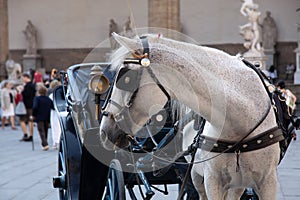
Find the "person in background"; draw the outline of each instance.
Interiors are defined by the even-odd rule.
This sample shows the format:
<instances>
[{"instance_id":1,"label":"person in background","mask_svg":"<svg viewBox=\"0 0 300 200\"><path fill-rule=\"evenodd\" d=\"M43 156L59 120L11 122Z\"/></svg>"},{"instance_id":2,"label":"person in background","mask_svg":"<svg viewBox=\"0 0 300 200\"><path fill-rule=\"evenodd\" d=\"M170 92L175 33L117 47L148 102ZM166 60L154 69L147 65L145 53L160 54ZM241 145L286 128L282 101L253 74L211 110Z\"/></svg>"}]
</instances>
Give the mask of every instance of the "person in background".
<instances>
[{"instance_id":1,"label":"person in background","mask_svg":"<svg viewBox=\"0 0 300 200\"><path fill-rule=\"evenodd\" d=\"M28 74L29 74L31 79L33 79L34 78L35 70L31 68L30 68L27 73Z\"/></svg>"},{"instance_id":2,"label":"person in background","mask_svg":"<svg viewBox=\"0 0 300 200\"><path fill-rule=\"evenodd\" d=\"M285 82L281 80L279 82L278 80L277 86L280 91L281 91L283 96L285 97L287 106L288 106L289 115L290 115L294 112L296 105L297 97L288 89L286 89ZM297 136L294 132L293 134L293 138L295 141Z\"/></svg>"},{"instance_id":3,"label":"person in background","mask_svg":"<svg viewBox=\"0 0 300 200\"><path fill-rule=\"evenodd\" d=\"M50 82L54 80L60 80L58 72L59 71L55 68L54 67L51 71L50 80Z\"/></svg>"},{"instance_id":4,"label":"person in background","mask_svg":"<svg viewBox=\"0 0 300 200\"><path fill-rule=\"evenodd\" d=\"M34 84L39 83L43 83L43 76L39 69L37 69L34 74L33 78L33 82Z\"/></svg>"},{"instance_id":5,"label":"person in background","mask_svg":"<svg viewBox=\"0 0 300 200\"><path fill-rule=\"evenodd\" d=\"M290 64L286 65L286 75L285 80L289 80L293 76L293 72L294 73L296 69L293 63L288 63Z\"/></svg>"},{"instance_id":6,"label":"person in background","mask_svg":"<svg viewBox=\"0 0 300 200\"><path fill-rule=\"evenodd\" d=\"M52 134L53 143L53 147L54 149L58 149L59 142L61 133L61 129L59 120L57 112L53 109L50 114L50 122ZM53 92L55 88L61 85L61 82L57 80L53 80L50 85L49 92L50 92L49 97L53 102Z\"/></svg>"},{"instance_id":7,"label":"person in background","mask_svg":"<svg viewBox=\"0 0 300 200\"><path fill-rule=\"evenodd\" d=\"M32 116L32 112L33 100L35 96L36 90L35 91L35 86L31 81L30 75L26 73L25 72L22 76L23 81L25 84L24 88L21 94L22 94L23 101L26 108L26 115L20 117L20 124L22 129L23 135L22 139L19 141L32 141L33 131L33 122L30 116ZM28 138L26 123L28 123L30 136Z\"/></svg>"},{"instance_id":8,"label":"person in background","mask_svg":"<svg viewBox=\"0 0 300 200\"><path fill-rule=\"evenodd\" d=\"M11 90L11 85L8 81L4 83L4 87L2 90L1 98L2 112L2 129L4 129L6 118L9 118L10 120L12 130L17 130L17 128L15 126L15 121L14 117L15 115L14 111L15 103L14 99L16 94L15 92Z\"/></svg>"},{"instance_id":9,"label":"person in background","mask_svg":"<svg viewBox=\"0 0 300 200\"><path fill-rule=\"evenodd\" d=\"M17 107L18 103L22 100L22 96L21 92L22 92L24 88L23 85L20 85L16 87L17 95L16 93L15 99L15 103Z\"/></svg>"},{"instance_id":10,"label":"person in background","mask_svg":"<svg viewBox=\"0 0 300 200\"><path fill-rule=\"evenodd\" d=\"M271 81L273 85L276 81L278 77L277 75L277 71L275 67L273 66L275 65L271 65L268 71L269 71L269 76L271 80Z\"/></svg>"},{"instance_id":11,"label":"person in background","mask_svg":"<svg viewBox=\"0 0 300 200\"><path fill-rule=\"evenodd\" d=\"M38 89L38 94L39 96L34 97L34 99L32 111L32 115L35 122L37 122L37 126L38 130L42 143L42 150L47 151L49 148L47 139L48 137L48 131L50 119L50 115L51 109L54 109L52 100L47 96L47 88L44 86L40 85Z\"/></svg>"},{"instance_id":12,"label":"person in background","mask_svg":"<svg viewBox=\"0 0 300 200\"><path fill-rule=\"evenodd\" d=\"M56 80L60 81L60 78L58 72L56 68L52 68L51 72L50 77L45 83L45 85L50 87L50 83L54 80Z\"/></svg>"}]
</instances>

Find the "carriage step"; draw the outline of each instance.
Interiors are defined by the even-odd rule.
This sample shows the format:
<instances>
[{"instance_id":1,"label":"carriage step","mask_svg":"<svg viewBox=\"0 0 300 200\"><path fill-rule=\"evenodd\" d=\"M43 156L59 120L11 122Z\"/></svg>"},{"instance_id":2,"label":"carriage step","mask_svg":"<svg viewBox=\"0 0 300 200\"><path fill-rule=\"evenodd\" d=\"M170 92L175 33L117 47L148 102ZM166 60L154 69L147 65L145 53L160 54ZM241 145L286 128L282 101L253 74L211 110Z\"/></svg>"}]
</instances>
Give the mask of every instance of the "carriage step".
<instances>
[{"instance_id":1,"label":"carriage step","mask_svg":"<svg viewBox=\"0 0 300 200\"><path fill-rule=\"evenodd\" d=\"M149 200L150 200L155 193L154 191L150 190L151 191L147 191L146 194L146 198L144 199Z\"/></svg>"},{"instance_id":2,"label":"carriage step","mask_svg":"<svg viewBox=\"0 0 300 200\"><path fill-rule=\"evenodd\" d=\"M54 178L53 176L53 180L52 183L54 188L62 188L66 189L65 178L64 176L56 176Z\"/></svg>"}]
</instances>

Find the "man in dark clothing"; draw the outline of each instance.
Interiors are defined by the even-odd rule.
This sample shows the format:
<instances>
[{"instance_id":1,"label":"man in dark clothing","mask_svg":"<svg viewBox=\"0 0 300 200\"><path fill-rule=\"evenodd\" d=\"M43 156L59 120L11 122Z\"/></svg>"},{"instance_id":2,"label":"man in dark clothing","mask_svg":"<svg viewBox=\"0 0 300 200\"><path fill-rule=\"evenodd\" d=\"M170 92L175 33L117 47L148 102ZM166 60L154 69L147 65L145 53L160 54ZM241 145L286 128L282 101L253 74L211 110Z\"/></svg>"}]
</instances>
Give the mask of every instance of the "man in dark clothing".
<instances>
[{"instance_id":1,"label":"man in dark clothing","mask_svg":"<svg viewBox=\"0 0 300 200\"><path fill-rule=\"evenodd\" d=\"M33 115L32 114L33 100L35 96L36 90L35 91L35 86L31 81L30 75L29 75L25 73L22 76L23 81L25 84L24 88L21 94L22 94L22 99L26 108L26 115L22 116L20 116L20 124L24 135L21 141L32 141L33 131L33 120L29 117ZM30 136L28 138L26 123L28 123Z\"/></svg>"},{"instance_id":2,"label":"man in dark clothing","mask_svg":"<svg viewBox=\"0 0 300 200\"><path fill-rule=\"evenodd\" d=\"M47 141L48 131L50 119L50 115L51 109L54 109L53 103L51 99L47 96L47 92L48 92L46 87L42 85L38 87L38 96L34 97L32 112L33 118L34 116L34 121L37 122L38 132L39 132L42 143L42 149L46 151L47 150L49 149L48 143Z\"/></svg>"}]
</instances>

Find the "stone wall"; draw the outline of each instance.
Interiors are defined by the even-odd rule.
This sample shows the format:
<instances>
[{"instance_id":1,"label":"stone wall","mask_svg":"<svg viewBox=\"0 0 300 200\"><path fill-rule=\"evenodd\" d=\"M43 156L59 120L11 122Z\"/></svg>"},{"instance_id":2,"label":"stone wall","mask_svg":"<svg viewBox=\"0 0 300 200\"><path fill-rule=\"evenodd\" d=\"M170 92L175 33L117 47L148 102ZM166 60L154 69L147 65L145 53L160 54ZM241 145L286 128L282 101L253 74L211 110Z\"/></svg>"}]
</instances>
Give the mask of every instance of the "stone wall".
<instances>
[{"instance_id":1,"label":"stone wall","mask_svg":"<svg viewBox=\"0 0 300 200\"><path fill-rule=\"evenodd\" d=\"M277 58L277 65L279 77L279 79L284 79L285 77L285 68L287 64L292 63L296 66L296 54L294 51L297 47L297 43L295 42L281 42L276 45ZM292 78L288 81L293 82L293 78Z\"/></svg>"},{"instance_id":2,"label":"stone wall","mask_svg":"<svg viewBox=\"0 0 300 200\"><path fill-rule=\"evenodd\" d=\"M93 51L89 48L84 48L80 49L44 49L37 51L42 57L42 65L46 70L47 72L51 71L51 67L55 67L59 69L64 69L72 65L84 62L102 62L106 61L110 50L108 48L94 49ZM281 42L276 45L277 57L277 65L279 76L279 78L284 79L285 77L285 65L291 62L294 63L296 62L296 55L294 52L297 46L297 42ZM235 55L246 51L242 44L217 44L215 45L206 45L208 46L222 50L230 54L231 55ZM22 63L22 56L25 52L25 50L10 50L13 59L17 62Z\"/></svg>"},{"instance_id":3,"label":"stone wall","mask_svg":"<svg viewBox=\"0 0 300 200\"><path fill-rule=\"evenodd\" d=\"M105 48L97 50L93 50L89 48L83 48L81 49L48 49L38 50L38 55L39 53L42 57L42 67L46 69L45 70L46 72L50 72L52 68L56 68L62 70L66 69L70 66L76 64L86 62L103 62L106 60L107 54L110 50ZM13 60L21 64L22 62L22 57L25 52L25 50L11 50L10 52Z\"/></svg>"},{"instance_id":4,"label":"stone wall","mask_svg":"<svg viewBox=\"0 0 300 200\"><path fill-rule=\"evenodd\" d=\"M275 65L277 68L279 79L285 79L285 66L290 63L294 63L296 66L296 55L294 51L297 47L297 43L295 42L278 42L276 46ZM242 44L218 44L216 45L209 45L209 46L220 49L232 55L236 55L236 54L245 52L246 50L243 46ZM293 79L292 78L288 81L292 81Z\"/></svg>"},{"instance_id":5,"label":"stone wall","mask_svg":"<svg viewBox=\"0 0 300 200\"><path fill-rule=\"evenodd\" d=\"M201 44L230 44L235 43L239 44L243 42L243 38L239 34L239 27L248 21L239 11L242 4L242 1L232 0L221 1L219 0L181 0L179 5L176 7L178 0L129 0L131 1L117 0L110 1L104 0L90 0L86 1L78 0L54 0L50 1L32 0L8 0L9 27L9 49L25 49L26 43L23 32L26 25L26 21L30 19L38 31L38 49L45 49L76 48L93 48L100 42L108 38L109 28L109 21L112 17L121 28L131 13L134 17L135 26L139 28L150 26L154 26L148 20L148 10L158 13L158 10L163 9L169 4L170 10L164 14L175 15L180 14L180 21L181 31ZM299 0L255 0L262 14L261 21L265 16L265 11L270 10L279 30L278 41L283 42L296 42L298 38L296 25L299 21L299 17L295 10L300 7ZM157 19L158 23L164 24L174 22L179 26L177 16L172 16L164 15ZM159 2L165 2L165 4L155 9L151 5ZM168 18L173 20L168 22ZM175 27L171 24L170 28ZM130 5L126 4L130 1Z\"/></svg>"}]
</instances>

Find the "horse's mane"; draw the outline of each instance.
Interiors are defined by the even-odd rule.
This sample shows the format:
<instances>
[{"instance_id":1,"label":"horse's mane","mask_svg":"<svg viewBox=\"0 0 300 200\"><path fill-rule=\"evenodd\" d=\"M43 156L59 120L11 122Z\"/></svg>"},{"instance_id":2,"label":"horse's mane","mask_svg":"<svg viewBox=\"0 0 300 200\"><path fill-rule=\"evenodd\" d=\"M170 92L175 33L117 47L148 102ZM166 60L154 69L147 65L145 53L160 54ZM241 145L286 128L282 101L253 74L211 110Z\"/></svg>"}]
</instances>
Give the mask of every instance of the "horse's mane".
<instances>
[{"instance_id":1,"label":"horse's mane","mask_svg":"<svg viewBox=\"0 0 300 200\"><path fill-rule=\"evenodd\" d=\"M189 115L189 118L186 118L187 114L192 111L191 109L182 103L176 100L171 100L170 104L171 110L171 116L174 122L181 120L183 120L183 119L188 122L193 120L194 115ZM181 130L185 127L178 127L179 130ZM195 114L195 112L192 113Z\"/></svg>"},{"instance_id":2,"label":"horse's mane","mask_svg":"<svg viewBox=\"0 0 300 200\"><path fill-rule=\"evenodd\" d=\"M221 50L208 47L197 44L184 41L176 40L170 38L164 37L159 37L155 34L145 34L141 36L147 36L145 37L151 38L152 42L150 47L152 50L155 49L164 49L164 51L168 52L172 52L172 54L175 54L181 58L178 60L189 60L191 63L193 59L192 57L199 57L199 55L198 50L195 50L195 48L201 48L203 53L204 52L206 53L201 55L203 56L202 60L211 60L211 58L215 55L222 56L219 58L222 59L221 57L226 57L230 56L229 54ZM111 69L113 71L118 71L121 66L122 66L124 59L128 57L133 57L130 55L130 51L124 46L122 45L112 53L110 57ZM181 48L177 48L179 44ZM133 38L134 40L137 39L137 35L136 38ZM238 57L240 56L235 56Z\"/></svg>"},{"instance_id":3,"label":"horse's mane","mask_svg":"<svg viewBox=\"0 0 300 200\"><path fill-rule=\"evenodd\" d=\"M124 59L130 55L130 53L128 49L126 47L122 46L120 47L113 52L110 57L111 68L109 68L113 71L118 71L121 66L122 66Z\"/></svg>"},{"instance_id":4,"label":"horse's mane","mask_svg":"<svg viewBox=\"0 0 300 200\"><path fill-rule=\"evenodd\" d=\"M111 70L116 71L121 67L123 62L125 58L130 57L131 57L130 52L126 47L122 46L119 47L119 48L114 51L111 55L109 61L110 59L111 66ZM179 43L187 45L188 44L192 45L192 43L189 43L176 40L173 39L160 36L159 42L152 44L154 48L161 48L165 49L168 48L166 44L173 43ZM158 35L154 34L145 34L141 35L144 36L155 39L158 39ZM180 55L183 53L181 52L177 52L178 49L171 49L169 50ZM136 38L135 38L133 39L138 39Z\"/></svg>"}]
</instances>

